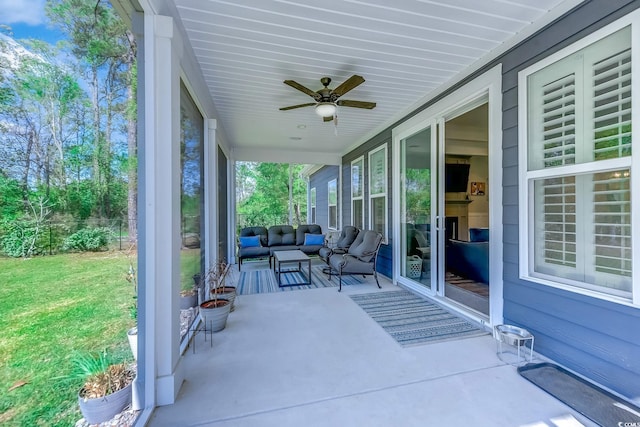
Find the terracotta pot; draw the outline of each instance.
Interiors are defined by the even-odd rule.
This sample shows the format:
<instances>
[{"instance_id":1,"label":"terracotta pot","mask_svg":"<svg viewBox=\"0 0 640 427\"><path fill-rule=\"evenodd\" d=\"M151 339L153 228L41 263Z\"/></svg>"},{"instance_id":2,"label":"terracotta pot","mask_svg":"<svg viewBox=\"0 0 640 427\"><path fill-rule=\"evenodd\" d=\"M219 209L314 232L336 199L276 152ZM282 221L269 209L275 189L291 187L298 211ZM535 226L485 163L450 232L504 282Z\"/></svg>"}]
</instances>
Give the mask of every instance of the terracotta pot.
<instances>
[{"instance_id":1,"label":"terracotta pot","mask_svg":"<svg viewBox=\"0 0 640 427\"><path fill-rule=\"evenodd\" d=\"M206 328L211 328L211 332L217 332L222 330L225 328L231 305L228 299L219 296L217 300L211 299L200 304L200 313Z\"/></svg>"}]
</instances>

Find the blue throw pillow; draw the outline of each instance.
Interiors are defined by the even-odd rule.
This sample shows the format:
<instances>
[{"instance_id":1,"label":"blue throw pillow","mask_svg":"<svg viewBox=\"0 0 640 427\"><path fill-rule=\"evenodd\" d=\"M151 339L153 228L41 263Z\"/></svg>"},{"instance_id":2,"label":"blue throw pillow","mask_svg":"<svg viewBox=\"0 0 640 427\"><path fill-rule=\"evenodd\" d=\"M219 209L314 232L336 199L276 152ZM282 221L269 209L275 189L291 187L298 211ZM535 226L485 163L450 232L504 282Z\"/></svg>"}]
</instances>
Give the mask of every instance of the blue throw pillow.
<instances>
[{"instance_id":1,"label":"blue throw pillow","mask_svg":"<svg viewBox=\"0 0 640 427\"><path fill-rule=\"evenodd\" d=\"M253 247L257 247L261 246L260 241L260 236L248 236L246 237L239 237L240 246L244 248Z\"/></svg>"},{"instance_id":2,"label":"blue throw pillow","mask_svg":"<svg viewBox=\"0 0 640 427\"><path fill-rule=\"evenodd\" d=\"M323 245L324 243L324 235L322 234L313 234L305 233L305 238L304 245Z\"/></svg>"}]
</instances>

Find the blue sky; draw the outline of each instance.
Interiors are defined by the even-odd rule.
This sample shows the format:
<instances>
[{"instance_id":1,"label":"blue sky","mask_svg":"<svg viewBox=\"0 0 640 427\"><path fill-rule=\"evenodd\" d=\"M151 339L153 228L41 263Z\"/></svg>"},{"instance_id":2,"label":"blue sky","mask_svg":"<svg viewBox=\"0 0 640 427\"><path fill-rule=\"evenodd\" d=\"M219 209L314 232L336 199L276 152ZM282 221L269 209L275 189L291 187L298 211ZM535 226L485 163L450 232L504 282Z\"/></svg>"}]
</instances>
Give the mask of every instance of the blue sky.
<instances>
[{"instance_id":1,"label":"blue sky","mask_svg":"<svg viewBox=\"0 0 640 427\"><path fill-rule=\"evenodd\" d=\"M47 26L47 18L44 11L45 0L0 0L0 23L11 27L13 34L13 38L17 39L34 38L44 40L53 44L64 37L61 33Z\"/></svg>"}]
</instances>

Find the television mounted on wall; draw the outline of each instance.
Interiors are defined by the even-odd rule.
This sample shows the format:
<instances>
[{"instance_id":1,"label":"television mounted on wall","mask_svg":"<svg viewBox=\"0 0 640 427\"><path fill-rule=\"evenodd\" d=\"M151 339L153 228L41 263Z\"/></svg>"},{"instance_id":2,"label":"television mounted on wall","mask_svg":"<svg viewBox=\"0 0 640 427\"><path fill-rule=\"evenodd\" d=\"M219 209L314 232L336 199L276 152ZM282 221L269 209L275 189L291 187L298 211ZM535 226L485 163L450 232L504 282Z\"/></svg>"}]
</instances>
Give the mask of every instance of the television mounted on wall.
<instances>
[{"instance_id":1,"label":"television mounted on wall","mask_svg":"<svg viewBox=\"0 0 640 427\"><path fill-rule=\"evenodd\" d=\"M470 166L469 164L459 164L447 163L445 166L445 192L467 192Z\"/></svg>"}]
</instances>

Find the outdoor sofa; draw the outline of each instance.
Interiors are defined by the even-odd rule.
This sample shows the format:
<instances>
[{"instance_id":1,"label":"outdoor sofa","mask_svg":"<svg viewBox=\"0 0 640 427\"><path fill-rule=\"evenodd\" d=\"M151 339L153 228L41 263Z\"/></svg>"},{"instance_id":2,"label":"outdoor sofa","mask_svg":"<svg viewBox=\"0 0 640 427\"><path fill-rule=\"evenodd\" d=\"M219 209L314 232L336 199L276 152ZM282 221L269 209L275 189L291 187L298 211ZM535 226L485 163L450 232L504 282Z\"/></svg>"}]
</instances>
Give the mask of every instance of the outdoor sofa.
<instances>
[{"instance_id":1,"label":"outdoor sofa","mask_svg":"<svg viewBox=\"0 0 640 427\"><path fill-rule=\"evenodd\" d=\"M266 258L270 260L275 251L290 250L300 250L308 255L318 255L321 248L325 246L325 237L320 226L315 224L302 224L295 229L290 225L277 225L269 227L247 227L240 230L238 242L238 268L240 271L243 260L249 259Z\"/></svg>"}]
</instances>

